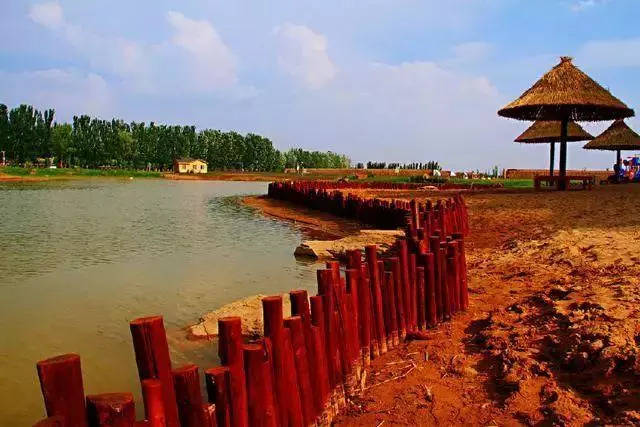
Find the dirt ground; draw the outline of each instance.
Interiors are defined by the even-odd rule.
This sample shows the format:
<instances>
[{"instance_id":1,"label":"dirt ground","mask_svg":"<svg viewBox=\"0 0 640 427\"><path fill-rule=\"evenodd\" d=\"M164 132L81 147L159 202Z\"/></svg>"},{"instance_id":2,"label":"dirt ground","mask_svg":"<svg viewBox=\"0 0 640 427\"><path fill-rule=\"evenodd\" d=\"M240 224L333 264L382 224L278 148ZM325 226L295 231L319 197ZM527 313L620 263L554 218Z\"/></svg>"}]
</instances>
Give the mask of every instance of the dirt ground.
<instances>
[{"instance_id":1,"label":"dirt ground","mask_svg":"<svg viewBox=\"0 0 640 427\"><path fill-rule=\"evenodd\" d=\"M598 187L592 191L554 192L486 193L465 195L470 209L471 234L467 241L467 258L469 266L470 309L432 331L430 340L406 344L375 361L363 397L352 400L348 411L336 420L337 425L381 426L385 425L567 425L640 424L640 294L640 216L638 212L640 185ZM419 193L378 192L369 195L394 198L421 197ZM311 212L317 222L314 226L334 231L335 223ZM270 214L277 216L281 208L272 206ZM303 210L298 213L302 218L308 213Z\"/></svg>"}]
</instances>

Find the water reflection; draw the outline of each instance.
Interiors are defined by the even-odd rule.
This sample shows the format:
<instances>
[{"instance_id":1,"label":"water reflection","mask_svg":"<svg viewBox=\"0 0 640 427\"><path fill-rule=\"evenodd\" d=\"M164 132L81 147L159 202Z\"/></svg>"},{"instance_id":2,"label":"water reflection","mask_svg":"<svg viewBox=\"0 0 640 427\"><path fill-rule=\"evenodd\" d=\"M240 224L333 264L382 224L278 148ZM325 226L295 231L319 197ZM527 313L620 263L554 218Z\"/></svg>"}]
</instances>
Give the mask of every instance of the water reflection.
<instances>
[{"instance_id":1,"label":"water reflection","mask_svg":"<svg viewBox=\"0 0 640 427\"><path fill-rule=\"evenodd\" d=\"M87 393L126 391L139 393L134 359L128 329L128 321L141 315L164 314L175 365L193 361L205 367L217 362L217 349L210 342L186 342L183 327L195 321L203 313L231 301L251 294L284 292L294 288L312 288L314 280L314 266L295 259L291 254L301 238L298 232L285 224L262 217L240 203L240 195L266 193L265 183L207 182L188 182L156 180L92 180L1 184L0 190L0 362L4 368L0 372L0 425L28 425L44 414L34 366L36 360L65 352L81 353ZM19 405L13 405L15 395L22 395Z\"/></svg>"}]
</instances>

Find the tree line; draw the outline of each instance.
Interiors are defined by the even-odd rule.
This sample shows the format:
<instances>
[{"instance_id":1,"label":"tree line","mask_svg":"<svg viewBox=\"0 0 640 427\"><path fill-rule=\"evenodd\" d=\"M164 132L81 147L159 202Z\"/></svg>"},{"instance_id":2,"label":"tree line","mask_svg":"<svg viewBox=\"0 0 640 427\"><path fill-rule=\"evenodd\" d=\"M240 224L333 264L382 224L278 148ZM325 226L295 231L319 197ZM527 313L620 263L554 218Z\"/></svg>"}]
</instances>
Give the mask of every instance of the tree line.
<instances>
[{"instance_id":1,"label":"tree line","mask_svg":"<svg viewBox=\"0 0 640 427\"><path fill-rule=\"evenodd\" d=\"M154 123L134 122L128 123L119 119L104 120L84 115L73 117L72 123L54 123L55 110L51 109L42 112L29 105L21 105L10 110L4 104L0 104L0 151L5 151L6 158L14 164L27 165L41 159L54 159L55 163L68 167L75 166L90 168L102 167L165 170L172 169L173 159L186 157L199 158L207 161L209 170L280 171L286 167L325 168L340 168L349 167L350 161L346 156L329 152L307 151L297 147L284 152L275 149L270 139L253 133L242 135L233 131L226 132L210 129L196 130L195 126L176 126Z\"/></svg>"}]
</instances>

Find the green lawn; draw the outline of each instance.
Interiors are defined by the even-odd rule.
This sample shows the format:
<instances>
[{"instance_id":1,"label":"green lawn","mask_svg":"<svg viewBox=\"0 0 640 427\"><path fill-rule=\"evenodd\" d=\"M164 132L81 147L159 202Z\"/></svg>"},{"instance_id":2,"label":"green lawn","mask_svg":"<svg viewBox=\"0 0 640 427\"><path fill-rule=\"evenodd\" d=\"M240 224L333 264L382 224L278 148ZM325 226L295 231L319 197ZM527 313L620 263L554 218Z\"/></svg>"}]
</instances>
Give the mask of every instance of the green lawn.
<instances>
[{"instance_id":1,"label":"green lawn","mask_svg":"<svg viewBox=\"0 0 640 427\"><path fill-rule=\"evenodd\" d=\"M150 172L137 170L115 169L109 170L95 169L73 168L47 169L49 168L28 168L9 166L11 167L1 167L0 172L8 175L21 176L50 177L58 177L62 178L67 177L102 177L142 177L157 178L162 177L162 173L158 172Z\"/></svg>"}]
</instances>

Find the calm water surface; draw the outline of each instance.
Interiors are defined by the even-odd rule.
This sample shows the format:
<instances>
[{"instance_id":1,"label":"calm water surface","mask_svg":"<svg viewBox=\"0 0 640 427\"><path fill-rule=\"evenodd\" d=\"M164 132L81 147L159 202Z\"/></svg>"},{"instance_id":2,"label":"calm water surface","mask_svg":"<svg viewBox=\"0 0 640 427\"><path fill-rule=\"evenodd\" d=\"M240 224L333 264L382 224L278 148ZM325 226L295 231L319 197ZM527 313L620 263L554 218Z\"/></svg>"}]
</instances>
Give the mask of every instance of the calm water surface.
<instances>
[{"instance_id":1,"label":"calm water surface","mask_svg":"<svg viewBox=\"0 0 640 427\"><path fill-rule=\"evenodd\" d=\"M239 202L239 195L266 193L266 183L166 181L162 180L80 180L60 182L0 184L0 426L28 426L45 414L35 368L35 361L62 353L75 352L81 354L86 394L129 390L139 398L139 386L128 322L138 316L164 314L174 366L193 361L203 368L217 364L217 349L211 341L186 341L184 327L197 321L200 315L239 298L258 293L285 292L294 288L313 288L315 265L295 260L291 253L302 238L298 231L285 224L264 218Z\"/></svg>"}]
</instances>

